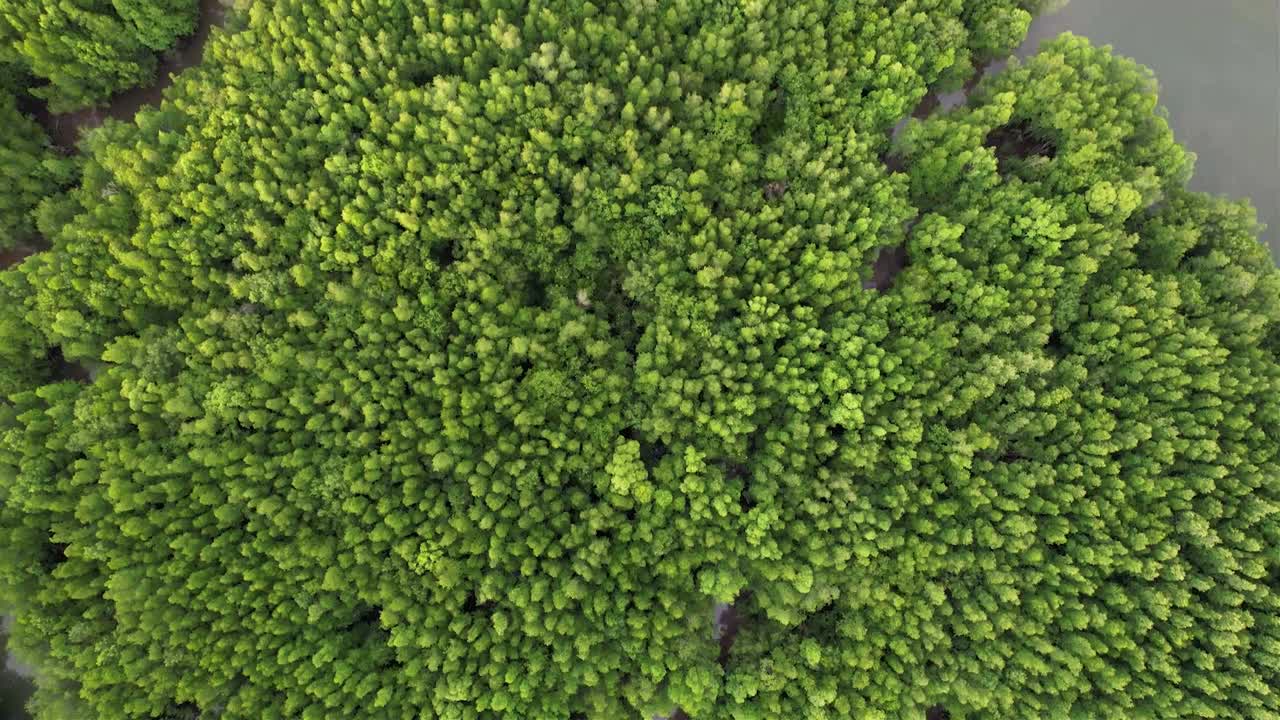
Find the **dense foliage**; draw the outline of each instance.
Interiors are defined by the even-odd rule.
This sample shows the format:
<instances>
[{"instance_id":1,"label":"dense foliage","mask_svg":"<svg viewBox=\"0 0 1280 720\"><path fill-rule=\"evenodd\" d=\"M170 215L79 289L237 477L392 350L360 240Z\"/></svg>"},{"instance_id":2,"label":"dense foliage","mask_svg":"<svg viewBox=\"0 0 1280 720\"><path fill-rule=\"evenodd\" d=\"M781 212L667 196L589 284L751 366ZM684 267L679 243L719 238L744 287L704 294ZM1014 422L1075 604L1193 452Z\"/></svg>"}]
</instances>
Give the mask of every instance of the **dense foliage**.
<instances>
[{"instance_id":1,"label":"dense foliage","mask_svg":"<svg viewBox=\"0 0 1280 720\"><path fill-rule=\"evenodd\" d=\"M0 63L0 127L7 129L0 139L0 218L0 269L45 243L38 233L40 204L76 182L78 161L55 149L41 127L19 109L19 100L29 79L17 67ZM18 273L0 272L0 397L50 379L47 360L50 349L38 330L24 320L21 310L24 298L32 294L25 277Z\"/></svg>"},{"instance_id":2,"label":"dense foliage","mask_svg":"<svg viewBox=\"0 0 1280 720\"><path fill-rule=\"evenodd\" d=\"M33 94L48 101L55 113L99 103L118 91L146 83L155 73L156 53L169 49L178 38L194 31L197 12L197 0L0 0L0 61L20 64L48 83L34 89Z\"/></svg>"},{"instance_id":3,"label":"dense foliage","mask_svg":"<svg viewBox=\"0 0 1280 720\"><path fill-rule=\"evenodd\" d=\"M963 717L1271 717L1280 711L1280 605L1278 439L1280 432L1280 278L1261 244L1250 208L1182 190L1191 165L1155 109L1154 85L1146 73L1076 38L1064 38L982 86L969 107L908 128L899 147L910 169L911 201L921 212L906 240L911 262L890 293L848 320L858 349L845 360L852 370L831 374L840 403L827 415L842 435L818 470L840 480L845 506L817 515L840 528L855 562L842 572L834 601L796 626L748 622L736 645L726 688L735 718L816 717L814 697L854 717L870 716L903 698L934 699Z\"/></svg>"},{"instance_id":4,"label":"dense foliage","mask_svg":"<svg viewBox=\"0 0 1280 720\"><path fill-rule=\"evenodd\" d=\"M90 135L80 185L39 212L55 246L2 275L0 339L16 369L0 412L0 589L19 617L12 644L43 669L34 703L40 718L645 718L678 705L697 719L918 717L937 702L959 717L1264 717L1280 713L1280 461L1280 283L1247 207L1185 191L1191 164L1157 111L1153 81L1135 66L1070 36L979 86L969 106L889 134L931 88L948 88L1019 41L1035 7L1010 0L674 2L279 0L251 5L245 28L214 43L204 66L183 76L160 109ZM902 244L909 263L886 293L862 288L875 257ZM734 601L745 622L726 658L711 631L714 604ZM54 352L95 366L91 382L52 381L40 360Z\"/></svg>"},{"instance_id":5,"label":"dense foliage","mask_svg":"<svg viewBox=\"0 0 1280 720\"><path fill-rule=\"evenodd\" d=\"M35 232L35 210L40 201L58 191L58 177L65 177L67 173L59 172L57 159L49 156L49 140L41 128L18 109L14 92L0 86L0 127L5 128L0 140L0 185L4 190L0 195L0 251L10 249L31 239Z\"/></svg>"}]
</instances>

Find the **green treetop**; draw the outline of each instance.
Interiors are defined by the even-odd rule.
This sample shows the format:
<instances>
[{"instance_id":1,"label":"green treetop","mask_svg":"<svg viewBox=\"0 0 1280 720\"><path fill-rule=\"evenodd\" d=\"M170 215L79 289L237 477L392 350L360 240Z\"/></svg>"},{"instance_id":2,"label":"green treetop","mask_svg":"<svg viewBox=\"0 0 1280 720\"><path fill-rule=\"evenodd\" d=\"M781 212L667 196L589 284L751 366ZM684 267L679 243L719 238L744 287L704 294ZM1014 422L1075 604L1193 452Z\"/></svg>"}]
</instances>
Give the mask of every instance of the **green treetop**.
<instances>
[{"instance_id":1,"label":"green treetop","mask_svg":"<svg viewBox=\"0 0 1280 720\"><path fill-rule=\"evenodd\" d=\"M1014 45L1038 4L987 0L673 2L280 0L250 4L243 31L214 40L204 66L182 76L161 108L92 134L78 186L41 209L54 247L3 275L4 341L99 366L91 382L22 376L0 407L0 599L18 614L12 647L41 667L34 707L42 720L110 718L561 720L647 718L679 706L697 720L908 718L941 703L956 717L1264 717L1280 713L1280 481L1280 284L1248 207L1187 192L1190 158L1172 139L1147 72L1070 36L979 86L966 107L889 132L929 92ZM874 259L899 247L907 266L884 293L863 289ZM726 653L711 632L716 603L734 603L743 625Z\"/></svg>"},{"instance_id":2,"label":"green treetop","mask_svg":"<svg viewBox=\"0 0 1280 720\"><path fill-rule=\"evenodd\" d=\"M178 38L194 31L197 14L197 0L60 0L47 2L32 0L0 0L0 62L16 62L47 83L33 89L33 95L47 100L55 113L104 103L113 93L147 83L155 75L156 53L169 49Z\"/></svg>"}]
</instances>

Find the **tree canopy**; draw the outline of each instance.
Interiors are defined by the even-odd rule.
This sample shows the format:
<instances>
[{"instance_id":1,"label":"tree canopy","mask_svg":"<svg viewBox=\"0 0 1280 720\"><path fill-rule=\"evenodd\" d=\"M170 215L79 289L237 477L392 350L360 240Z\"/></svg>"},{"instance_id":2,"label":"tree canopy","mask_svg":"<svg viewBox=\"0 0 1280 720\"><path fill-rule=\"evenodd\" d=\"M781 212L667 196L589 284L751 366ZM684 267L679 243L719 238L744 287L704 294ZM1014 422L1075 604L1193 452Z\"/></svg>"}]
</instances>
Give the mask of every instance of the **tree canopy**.
<instances>
[{"instance_id":1,"label":"tree canopy","mask_svg":"<svg viewBox=\"0 0 1280 720\"><path fill-rule=\"evenodd\" d=\"M15 93L11 88L0 85L0 126L6 129L0 141L0 183L5 189L0 196L0 251L7 250L31 240L36 231L36 208L42 200L55 194L59 189L60 181L69 181L74 172L71 161L59 158L51 152L49 140L42 129L30 118L19 111Z\"/></svg>"},{"instance_id":2,"label":"tree canopy","mask_svg":"<svg viewBox=\"0 0 1280 720\"><path fill-rule=\"evenodd\" d=\"M980 83L964 106L891 131L931 90L950 88L1021 41L1038 3L1008 0L585 2L581 0L281 0L250 4L238 32L216 38L203 65L182 75L159 108L89 134L75 187L44 201L37 215L53 247L0 274L0 382L0 603L17 612L11 647L41 668L33 705L42 720L165 718L643 719L679 707L695 720L902 718L941 704L955 717L1268 717L1280 708L1280 282L1249 206L1186 191L1193 160L1174 140L1148 72L1070 35ZM728 652L712 633L715 605L732 602L743 624ZM883 252L901 252L906 266L882 292L864 286ZM57 378L50 355L92 366L90 379Z\"/></svg>"},{"instance_id":3,"label":"tree canopy","mask_svg":"<svg viewBox=\"0 0 1280 720\"><path fill-rule=\"evenodd\" d=\"M156 73L156 53L169 49L177 39L195 30L198 0L0 0L0 62L17 63L46 82L32 90L34 95L47 101L55 113L103 103L111 94L145 83Z\"/></svg>"}]
</instances>

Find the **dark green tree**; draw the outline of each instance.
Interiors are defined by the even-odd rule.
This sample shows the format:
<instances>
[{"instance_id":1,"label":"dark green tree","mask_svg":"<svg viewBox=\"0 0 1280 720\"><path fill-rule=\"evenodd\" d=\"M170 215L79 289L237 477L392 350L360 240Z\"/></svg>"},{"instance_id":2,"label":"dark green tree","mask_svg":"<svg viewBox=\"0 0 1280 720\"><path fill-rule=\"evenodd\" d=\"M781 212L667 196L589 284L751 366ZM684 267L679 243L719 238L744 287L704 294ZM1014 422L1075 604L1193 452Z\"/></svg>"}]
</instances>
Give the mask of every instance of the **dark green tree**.
<instances>
[{"instance_id":1,"label":"dark green tree","mask_svg":"<svg viewBox=\"0 0 1280 720\"><path fill-rule=\"evenodd\" d=\"M196 25L199 6L194 0L112 0L111 4L120 18L128 22L133 35L146 47L158 52L164 51L173 45L176 39L191 33Z\"/></svg>"},{"instance_id":2,"label":"dark green tree","mask_svg":"<svg viewBox=\"0 0 1280 720\"><path fill-rule=\"evenodd\" d=\"M0 251L32 243L36 232L36 209L40 202L71 182L74 175L75 162L61 156L52 148L48 138L38 124L19 111L14 91L0 86L0 125L6 129L0 141L0 183L5 189L0 195Z\"/></svg>"}]
</instances>

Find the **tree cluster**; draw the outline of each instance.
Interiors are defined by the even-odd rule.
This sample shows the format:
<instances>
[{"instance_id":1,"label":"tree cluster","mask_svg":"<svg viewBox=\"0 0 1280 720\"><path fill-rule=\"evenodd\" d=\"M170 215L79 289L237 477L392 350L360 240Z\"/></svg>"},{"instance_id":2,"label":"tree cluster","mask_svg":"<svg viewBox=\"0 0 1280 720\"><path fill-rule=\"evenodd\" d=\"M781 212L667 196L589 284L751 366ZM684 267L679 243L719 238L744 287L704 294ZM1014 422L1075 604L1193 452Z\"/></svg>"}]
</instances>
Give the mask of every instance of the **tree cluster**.
<instances>
[{"instance_id":1,"label":"tree cluster","mask_svg":"<svg viewBox=\"0 0 1280 720\"><path fill-rule=\"evenodd\" d=\"M581 0L282 0L250 4L242 31L215 39L201 68L182 75L160 108L90 135L76 187L43 203L38 215L54 247L0 274L0 346L15 360L0 408L0 603L18 612L11 646L42 669L33 703L40 720L379 718L610 720L683 710L695 720L899 718L942 704L956 717L1265 717L1280 712L1280 281L1247 207L1185 191L1192 160L1174 141L1145 70L1070 36L979 86L966 107L889 132L922 98L1017 44L1038 4L1004 0L585 2ZM876 257L898 248L907 266L884 293L863 289ZM716 603L734 603L743 624L727 654L711 632ZM89 382L57 378L39 362L53 354L93 366Z\"/></svg>"},{"instance_id":2,"label":"tree cluster","mask_svg":"<svg viewBox=\"0 0 1280 720\"><path fill-rule=\"evenodd\" d=\"M3 272L4 267L15 262L24 255L45 245L39 231L40 206L47 199L51 201L63 190L77 181L78 161L54 149L42 128L19 108L28 79L16 66L0 63L0 126L6 129L0 140L0 203L0 377L0 397L48 379L46 356L50 349L39 331L23 319L21 306L32 291L25 277L16 272Z\"/></svg>"},{"instance_id":3,"label":"tree cluster","mask_svg":"<svg viewBox=\"0 0 1280 720\"><path fill-rule=\"evenodd\" d=\"M51 152L49 139L39 125L18 109L16 92L0 83L0 126L5 129L0 141L0 187L6 188L0 195L0 252L31 242L36 232L36 208L42 200L55 194L61 186L71 181L74 171L71 162L61 158Z\"/></svg>"},{"instance_id":4,"label":"tree cluster","mask_svg":"<svg viewBox=\"0 0 1280 720\"><path fill-rule=\"evenodd\" d=\"M34 96L47 100L54 113L100 104L112 94L147 82L156 72L156 54L170 48L177 39L194 31L198 9L197 0L60 0L53 2L26 0L0 0L0 63L16 63L46 83L32 89Z\"/></svg>"},{"instance_id":5,"label":"tree cluster","mask_svg":"<svg viewBox=\"0 0 1280 720\"><path fill-rule=\"evenodd\" d=\"M831 602L793 624L772 622L770 608L751 602L725 678L726 718L899 717L902 706L949 708L952 717L1268 717L1280 712L1280 559L1273 553L1279 530L1280 280L1248 206L1185 191L1192 160L1174 141L1146 71L1070 35L1043 47L1036 57L984 82L965 108L908 126L892 151L907 168L912 205L920 210L904 240L909 265L872 309L843 319L848 371L822 370L839 381L827 417L842 432L813 472L830 501L789 500L795 554L808 545L852 558L836 572Z\"/></svg>"}]
</instances>

